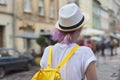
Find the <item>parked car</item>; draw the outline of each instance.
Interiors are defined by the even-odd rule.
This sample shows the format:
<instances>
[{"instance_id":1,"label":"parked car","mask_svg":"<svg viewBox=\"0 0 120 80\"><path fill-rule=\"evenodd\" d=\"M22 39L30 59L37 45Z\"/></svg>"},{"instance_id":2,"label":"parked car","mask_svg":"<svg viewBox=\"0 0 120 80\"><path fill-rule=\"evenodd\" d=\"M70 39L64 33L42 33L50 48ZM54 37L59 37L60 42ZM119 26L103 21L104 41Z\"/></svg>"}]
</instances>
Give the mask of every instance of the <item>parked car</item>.
<instances>
[{"instance_id":1,"label":"parked car","mask_svg":"<svg viewBox=\"0 0 120 80\"><path fill-rule=\"evenodd\" d=\"M5 76L6 73L10 71L17 70L22 70L22 69L26 70L30 70L32 66L33 61L33 57L30 55L23 55L14 49L8 48L0 48L0 78Z\"/></svg>"}]
</instances>

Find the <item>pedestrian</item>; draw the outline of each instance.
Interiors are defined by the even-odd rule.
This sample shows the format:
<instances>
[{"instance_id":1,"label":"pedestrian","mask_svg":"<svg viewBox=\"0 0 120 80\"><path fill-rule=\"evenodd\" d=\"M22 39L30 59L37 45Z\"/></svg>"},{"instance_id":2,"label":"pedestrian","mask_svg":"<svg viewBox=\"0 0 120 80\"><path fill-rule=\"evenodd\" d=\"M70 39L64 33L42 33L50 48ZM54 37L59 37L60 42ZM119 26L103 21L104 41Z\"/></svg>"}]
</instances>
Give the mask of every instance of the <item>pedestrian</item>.
<instances>
[{"instance_id":1,"label":"pedestrian","mask_svg":"<svg viewBox=\"0 0 120 80\"><path fill-rule=\"evenodd\" d=\"M31 54L34 58L36 55L36 53L34 49L33 48Z\"/></svg>"},{"instance_id":2,"label":"pedestrian","mask_svg":"<svg viewBox=\"0 0 120 80\"><path fill-rule=\"evenodd\" d=\"M115 55L113 53L114 45L112 37L110 43L110 48L111 54L110 55L111 57Z\"/></svg>"},{"instance_id":3,"label":"pedestrian","mask_svg":"<svg viewBox=\"0 0 120 80\"><path fill-rule=\"evenodd\" d=\"M88 20L89 17L88 16L85 12L84 14L75 3L72 3L65 5L61 8L60 7L59 13L59 17L54 29L51 31L52 39L59 42L53 45L52 54L52 68L55 68L64 58L72 48L76 45L79 45L74 41L77 41L78 36L79 36L83 26ZM63 80L82 80L83 77L84 79L85 80L97 80L96 70L95 61L96 63L96 58L93 52L89 47L85 46L80 46L75 52L72 56L66 63L65 66L64 64L60 70L60 72L62 79ZM41 59L40 64L41 68L46 68L48 64L48 55L50 46L49 46L45 48L43 55Z\"/></svg>"},{"instance_id":4,"label":"pedestrian","mask_svg":"<svg viewBox=\"0 0 120 80\"><path fill-rule=\"evenodd\" d=\"M105 56L105 44L102 40L101 47L101 54L104 58Z\"/></svg>"},{"instance_id":5,"label":"pedestrian","mask_svg":"<svg viewBox=\"0 0 120 80\"><path fill-rule=\"evenodd\" d=\"M118 53L117 52L118 44L118 40L117 39L113 39L114 50L113 48L114 52L114 54L117 55Z\"/></svg>"}]
</instances>

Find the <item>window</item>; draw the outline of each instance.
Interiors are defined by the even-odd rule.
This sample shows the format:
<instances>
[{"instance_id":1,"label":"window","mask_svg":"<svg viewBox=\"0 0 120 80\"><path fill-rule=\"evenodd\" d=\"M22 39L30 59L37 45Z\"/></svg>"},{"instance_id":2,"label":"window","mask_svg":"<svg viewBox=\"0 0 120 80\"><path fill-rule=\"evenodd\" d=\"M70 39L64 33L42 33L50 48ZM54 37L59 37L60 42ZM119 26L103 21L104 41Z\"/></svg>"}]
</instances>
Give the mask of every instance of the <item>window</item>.
<instances>
[{"instance_id":1,"label":"window","mask_svg":"<svg viewBox=\"0 0 120 80\"><path fill-rule=\"evenodd\" d=\"M31 7L31 0L24 0L24 12L31 13L32 12Z\"/></svg>"},{"instance_id":2,"label":"window","mask_svg":"<svg viewBox=\"0 0 120 80\"><path fill-rule=\"evenodd\" d=\"M6 0L0 0L0 4L5 4L6 2Z\"/></svg>"},{"instance_id":3,"label":"window","mask_svg":"<svg viewBox=\"0 0 120 80\"><path fill-rule=\"evenodd\" d=\"M101 28L100 15L100 5L96 2L94 2L93 5L93 24L94 28L98 29L102 29Z\"/></svg>"},{"instance_id":4,"label":"window","mask_svg":"<svg viewBox=\"0 0 120 80\"><path fill-rule=\"evenodd\" d=\"M51 0L50 7L50 18L54 18L54 2L55 1Z\"/></svg>"},{"instance_id":5,"label":"window","mask_svg":"<svg viewBox=\"0 0 120 80\"><path fill-rule=\"evenodd\" d=\"M40 16L44 16L45 15L44 10L44 0L39 0L39 14Z\"/></svg>"}]
</instances>

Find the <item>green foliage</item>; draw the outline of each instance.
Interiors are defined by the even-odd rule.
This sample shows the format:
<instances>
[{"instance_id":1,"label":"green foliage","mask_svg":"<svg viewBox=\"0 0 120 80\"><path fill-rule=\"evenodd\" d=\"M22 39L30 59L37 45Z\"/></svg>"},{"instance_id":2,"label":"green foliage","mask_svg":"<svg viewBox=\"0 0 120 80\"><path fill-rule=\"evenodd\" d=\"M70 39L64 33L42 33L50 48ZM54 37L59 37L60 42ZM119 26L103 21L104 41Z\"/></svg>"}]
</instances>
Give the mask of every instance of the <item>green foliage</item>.
<instances>
[{"instance_id":1,"label":"green foliage","mask_svg":"<svg viewBox=\"0 0 120 80\"><path fill-rule=\"evenodd\" d=\"M46 41L44 36L38 36L40 37L36 39L36 42L39 46L44 47L47 45Z\"/></svg>"}]
</instances>

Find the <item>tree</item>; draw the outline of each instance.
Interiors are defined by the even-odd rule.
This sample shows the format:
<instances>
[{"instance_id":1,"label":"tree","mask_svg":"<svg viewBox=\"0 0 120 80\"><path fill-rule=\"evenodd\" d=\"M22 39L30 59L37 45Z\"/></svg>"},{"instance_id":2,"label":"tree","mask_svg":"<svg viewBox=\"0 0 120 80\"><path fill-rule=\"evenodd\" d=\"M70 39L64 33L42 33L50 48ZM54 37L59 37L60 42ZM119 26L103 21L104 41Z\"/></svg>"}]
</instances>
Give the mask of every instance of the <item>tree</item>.
<instances>
[{"instance_id":1,"label":"tree","mask_svg":"<svg viewBox=\"0 0 120 80\"><path fill-rule=\"evenodd\" d=\"M40 37L36 39L36 43L41 47L41 57L43 54L44 49L47 45L46 38L43 36L38 36Z\"/></svg>"}]
</instances>

